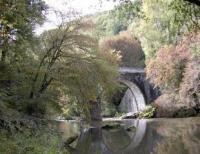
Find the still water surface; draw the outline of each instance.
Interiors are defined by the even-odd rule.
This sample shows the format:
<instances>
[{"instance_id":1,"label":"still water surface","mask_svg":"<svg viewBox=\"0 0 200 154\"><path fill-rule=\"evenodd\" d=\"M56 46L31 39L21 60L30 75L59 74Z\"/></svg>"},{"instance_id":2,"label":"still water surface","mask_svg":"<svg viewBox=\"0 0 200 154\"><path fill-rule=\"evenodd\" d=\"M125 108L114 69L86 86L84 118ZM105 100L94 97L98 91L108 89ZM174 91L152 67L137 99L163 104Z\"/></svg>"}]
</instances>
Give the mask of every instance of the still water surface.
<instances>
[{"instance_id":1,"label":"still water surface","mask_svg":"<svg viewBox=\"0 0 200 154\"><path fill-rule=\"evenodd\" d=\"M70 122L62 121L57 123L59 132L62 133L63 140L65 140L71 136L77 135L79 136L68 148L69 153L76 154L200 154L200 118L186 118L182 119L164 119L142 120L126 120L114 122L110 121L99 123L92 124L92 126L86 126L76 122ZM101 127L107 123L117 123L121 126L114 129L104 129ZM129 130L126 129L131 127L135 129Z\"/></svg>"}]
</instances>

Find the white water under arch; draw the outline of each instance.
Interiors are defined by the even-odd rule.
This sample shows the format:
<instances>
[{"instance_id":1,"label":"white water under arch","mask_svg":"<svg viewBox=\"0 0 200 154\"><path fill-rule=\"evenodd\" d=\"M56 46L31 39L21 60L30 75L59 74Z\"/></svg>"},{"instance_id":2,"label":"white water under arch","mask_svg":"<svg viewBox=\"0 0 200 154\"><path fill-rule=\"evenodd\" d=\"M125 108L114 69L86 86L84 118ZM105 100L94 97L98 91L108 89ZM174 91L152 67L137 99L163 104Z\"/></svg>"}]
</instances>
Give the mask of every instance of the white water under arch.
<instances>
[{"instance_id":1,"label":"white water under arch","mask_svg":"<svg viewBox=\"0 0 200 154\"><path fill-rule=\"evenodd\" d=\"M126 85L127 87L128 85L128 89L125 93L119 106L119 110L122 112L128 113L130 112L134 112L134 113L144 110L146 105L143 93L141 91L138 86L134 83L130 81L124 80L120 80L120 82Z\"/></svg>"}]
</instances>

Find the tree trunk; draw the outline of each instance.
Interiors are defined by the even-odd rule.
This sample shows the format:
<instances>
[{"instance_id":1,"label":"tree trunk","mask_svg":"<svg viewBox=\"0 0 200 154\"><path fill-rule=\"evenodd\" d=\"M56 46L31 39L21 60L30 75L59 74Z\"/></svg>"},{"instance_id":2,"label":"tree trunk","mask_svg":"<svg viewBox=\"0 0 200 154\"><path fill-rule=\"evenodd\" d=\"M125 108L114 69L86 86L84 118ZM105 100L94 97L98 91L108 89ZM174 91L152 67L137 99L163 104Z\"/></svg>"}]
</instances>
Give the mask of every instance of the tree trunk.
<instances>
[{"instance_id":1,"label":"tree trunk","mask_svg":"<svg viewBox=\"0 0 200 154\"><path fill-rule=\"evenodd\" d=\"M101 106L100 102L96 101L91 101L89 102L90 106L90 110L91 120L94 121L102 121L101 110Z\"/></svg>"},{"instance_id":2,"label":"tree trunk","mask_svg":"<svg viewBox=\"0 0 200 154\"><path fill-rule=\"evenodd\" d=\"M6 57L6 50L4 49L3 48L1 58L1 62L3 62L4 64Z\"/></svg>"}]
</instances>

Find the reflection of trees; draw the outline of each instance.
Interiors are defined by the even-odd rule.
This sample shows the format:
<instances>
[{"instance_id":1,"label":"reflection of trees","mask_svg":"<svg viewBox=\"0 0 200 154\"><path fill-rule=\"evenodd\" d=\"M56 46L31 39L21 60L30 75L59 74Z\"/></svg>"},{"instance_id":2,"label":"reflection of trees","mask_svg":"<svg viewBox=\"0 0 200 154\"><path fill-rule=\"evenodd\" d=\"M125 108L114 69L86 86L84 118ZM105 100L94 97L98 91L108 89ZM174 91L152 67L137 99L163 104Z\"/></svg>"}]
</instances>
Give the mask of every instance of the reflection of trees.
<instances>
[{"instance_id":1,"label":"reflection of trees","mask_svg":"<svg viewBox=\"0 0 200 154\"><path fill-rule=\"evenodd\" d=\"M79 154L79 153L84 154L101 154L102 152L105 153L112 153L103 141L102 136L102 131L101 127L94 127L96 128L91 128L84 132L82 132L79 138L78 142L76 146L76 153Z\"/></svg>"},{"instance_id":2,"label":"reflection of trees","mask_svg":"<svg viewBox=\"0 0 200 154\"><path fill-rule=\"evenodd\" d=\"M158 154L162 154L163 152L166 154L175 154L173 153L180 154L199 154L200 148L200 125L197 125L195 122L194 124L195 120L189 119L187 119L183 121L181 120L174 120L171 122L168 121L160 123L160 125L157 129L157 131L163 138L162 142L158 143L154 149L154 153Z\"/></svg>"},{"instance_id":3,"label":"reflection of trees","mask_svg":"<svg viewBox=\"0 0 200 154\"><path fill-rule=\"evenodd\" d=\"M62 139L65 140L69 138L70 137L78 135L80 131L80 127L79 129L80 126L76 123L59 122L58 123L58 127L57 125L58 129L58 130L62 135Z\"/></svg>"},{"instance_id":4,"label":"reflection of trees","mask_svg":"<svg viewBox=\"0 0 200 154\"><path fill-rule=\"evenodd\" d=\"M71 146L75 148L69 149L72 154L109 154L115 153L114 154L150 154L199 154L200 148L200 118L190 118L188 119L163 119L151 120L147 122L146 120L125 120L120 122L121 126L116 128L110 129L102 129L100 124L95 124L92 128L88 129L82 129L81 133L78 139ZM135 131L127 131L127 127L134 126L136 127ZM64 130L64 126L60 126L60 130ZM72 135L73 132L66 130ZM72 127L74 131L75 127Z\"/></svg>"}]
</instances>

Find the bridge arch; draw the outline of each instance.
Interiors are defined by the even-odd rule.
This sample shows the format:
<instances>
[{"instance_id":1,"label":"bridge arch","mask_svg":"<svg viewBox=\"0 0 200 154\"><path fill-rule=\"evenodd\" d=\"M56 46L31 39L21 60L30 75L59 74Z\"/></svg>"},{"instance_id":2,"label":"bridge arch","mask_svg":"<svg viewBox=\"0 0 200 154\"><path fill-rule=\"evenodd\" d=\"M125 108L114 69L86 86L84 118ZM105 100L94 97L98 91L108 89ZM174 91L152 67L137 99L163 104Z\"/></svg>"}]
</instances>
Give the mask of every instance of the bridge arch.
<instances>
[{"instance_id":1,"label":"bridge arch","mask_svg":"<svg viewBox=\"0 0 200 154\"><path fill-rule=\"evenodd\" d=\"M123 112L136 112L140 111L144 109L146 105L145 99L143 94L139 87L134 83L130 81L126 80L119 79L121 80L117 80L121 83L127 86L128 88L128 89L125 93L124 97L123 97L119 106L119 110Z\"/></svg>"}]
</instances>

